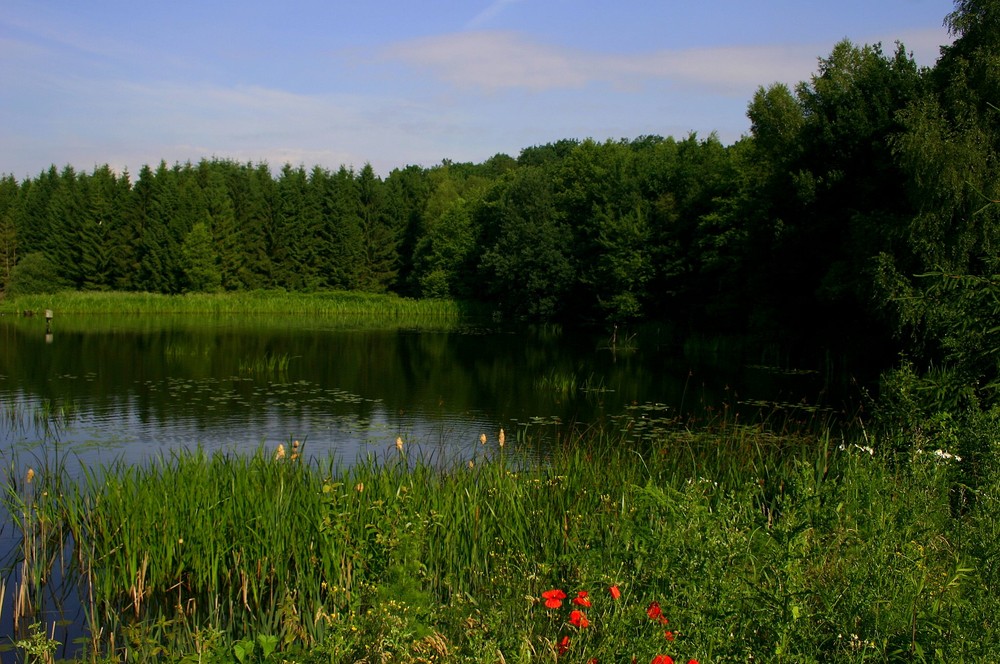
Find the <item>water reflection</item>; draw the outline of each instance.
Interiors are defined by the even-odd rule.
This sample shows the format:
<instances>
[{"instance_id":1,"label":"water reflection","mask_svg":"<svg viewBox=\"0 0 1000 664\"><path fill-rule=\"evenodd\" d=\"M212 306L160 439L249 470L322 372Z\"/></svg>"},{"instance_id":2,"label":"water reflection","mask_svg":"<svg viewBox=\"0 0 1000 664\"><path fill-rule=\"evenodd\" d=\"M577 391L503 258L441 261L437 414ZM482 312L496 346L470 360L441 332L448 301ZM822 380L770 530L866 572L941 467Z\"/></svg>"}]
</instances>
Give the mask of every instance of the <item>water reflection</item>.
<instances>
[{"instance_id":1,"label":"water reflection","mask_svg":"<svg viewBox=\"0 0 1000 664\"><path fill-rule=\"evenodd\" d=\"M505 428L513 433L538 423L601 423L633 404L658 403L682 411L725 405L818 403L828 385L813 373L769 373L759 364L732 361L708 368L677 351L677 345L655 333L640 338L631 353L609 347L606 336L563 333L552 327L510 330L473 328L369 329L301 316L254 318L189 316L100 318L61 316L58 339L49 338L40 320L0 319L0 400L3 404L1 441L7 450L22 449L56 437L86 464L120 458L133 463L182 446L247 451L296 439L306 441L311 455L335 454L346 463L390 448L397 436L436 454L473 454L481 434Z\"/></svg>"}]
</instances>

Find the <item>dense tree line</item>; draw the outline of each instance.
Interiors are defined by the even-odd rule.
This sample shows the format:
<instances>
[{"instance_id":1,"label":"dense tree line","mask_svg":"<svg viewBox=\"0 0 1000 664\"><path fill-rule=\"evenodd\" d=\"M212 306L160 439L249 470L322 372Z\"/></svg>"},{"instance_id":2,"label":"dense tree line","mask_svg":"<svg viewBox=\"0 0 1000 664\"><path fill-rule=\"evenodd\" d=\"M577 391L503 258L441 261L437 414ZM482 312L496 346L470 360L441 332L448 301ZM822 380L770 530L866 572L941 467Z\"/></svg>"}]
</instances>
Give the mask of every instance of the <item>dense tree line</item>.
<instances>
[{"instance_id":1,"label":"dense tree line","mask_svg":"<svg viewBox=\"0 0 1000 664\"><path fill-rule=\"evenodd\" d=\"M487 300L508 316L605 324L666 319L693 329L780 339L801 336L836 338L863 332L875 339L906 338L915 350L962 367L964 383L993 385L997 373L996 267L1000 252L1000 122L1000 4L995 0L960 0L945 21L955 38L932 68L919 68L901 44L888 53L880 46L839 43L807 82L761 87L748 104L751 133L728 147L714 137L642 137L621 141L565 140L524 149L516 158L500 154L480 164L444 162L431 168L408 166L380 178L369 165L357 170L284 166L276 175L267 165L217 160L143 168L134 176L101 166L88 173L53 168L21 183L9 176L0 179L0 277L8 293L60 288L182 292L281 288L291 290L354 289L407 295Z\"/></svg>"}]
</instances>

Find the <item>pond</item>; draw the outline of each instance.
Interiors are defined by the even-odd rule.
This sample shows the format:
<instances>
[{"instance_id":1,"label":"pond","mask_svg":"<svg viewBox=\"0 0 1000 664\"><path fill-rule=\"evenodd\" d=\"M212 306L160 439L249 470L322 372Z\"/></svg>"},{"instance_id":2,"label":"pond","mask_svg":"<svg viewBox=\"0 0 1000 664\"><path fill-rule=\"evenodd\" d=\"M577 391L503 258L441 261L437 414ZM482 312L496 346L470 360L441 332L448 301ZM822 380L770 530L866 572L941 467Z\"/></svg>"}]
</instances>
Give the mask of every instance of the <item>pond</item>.
<instances>
[{"instance_id":1,"label":"pond","mask_svg":"<svg viewBox=\"0 0 1000 664\"><path fill-rule=\"evenodd\" d=\"M709 342L682 343L662 329L651 328L634 337L565 331L555 327L411 324L389 329L349 320L297 317L173 316L59 317L49 331L43 318L0 317L0 457L4 471L24 473L27 467L41 468L55 455L72 472L82 466L97 468L113 462L140 463L182 449L247 453L302 441L305 457L335 458L343 464L393 453L399 437L414 456L446 463L463 462L494 451L501 428L511 449L522 445L544 454L544 446L576 426L598 425L613 430L621 416L694 418L781 413L778 417L823 419L844 406L845 381L835 382L829 354L804 367L775 352L735 353ZM0 552L8 592L0 599L8 609L18 573L11 563L19 534L0 508ZM0 612L0 633L12 633L10 610ZM0 643L0 661L12 661L13 653ZM66 623L80 622L79 612Z\"/></svg>"},{"instance_id":2,"label":"pond","mask_svg":"<svg viewBox=\"0 0 1000 664\"><path fill-rule=\"evenodd\" d=\"M349 322L307 318L174 316L61 318L47 335L44 320L0 318L0 453L4 456L57 446L87 466L119 459L133 464L183 447L248 452L302 440L308 455L335 456L347 465L360 457L385 454L399 437L424 454L450 459L476 454L483 433L492 441L502 427L511 442L578 424L605 424L631 407L657 403L679 415L729 406L750 409L799 404L810 409L831 404L830 380L816 367L778 366L763 355L736 358L708 346L681 345L658 329L613 345L607 335L566 332L550 327L508 329L482 326L371 328Z\"/></svg>"}]
</instances>

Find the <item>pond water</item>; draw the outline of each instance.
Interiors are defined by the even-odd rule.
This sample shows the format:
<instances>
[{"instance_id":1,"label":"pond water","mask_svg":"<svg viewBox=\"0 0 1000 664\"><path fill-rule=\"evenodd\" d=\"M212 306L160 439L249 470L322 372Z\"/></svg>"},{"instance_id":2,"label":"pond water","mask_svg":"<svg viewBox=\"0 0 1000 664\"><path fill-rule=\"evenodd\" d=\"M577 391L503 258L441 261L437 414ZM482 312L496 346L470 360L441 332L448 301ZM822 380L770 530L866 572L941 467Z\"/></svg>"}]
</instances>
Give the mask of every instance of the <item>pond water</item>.
<instances>
[{"instance_id":1,"label":"pond water","mask_svg":"<svg viewBox=\"0 0 1000 664\"><path fill-rule=\"evenodd\" d=\"M200 448L245 453L302 440L306 457L335 457L346 466L360 458L392 454L399 436L414 455L449 463L475 458L495 448L499 430L504 429L510 447L531 444L535 450L577 425L613 426L625 412L711 417L713 413L783 409L787 417L815 417L822 407L843 408L844 385L832 382L828 355L808 367L774 360L778 353L732 354L706 344L683 344L656 328L613 345L607 335L563 331L554 327L444 326L431 324L396 328L305 316L259 317L156 316L132 317L62 316L47 331L44 319L0 317L0 460L4 471L21 473L55 455L72 467L99 467L112 462L141 463L177 450ZM0 508L0 564L9 565L18 535ZM0 633L10 633L10 600L16 583L17 569L6 566L7 591L0 617ZM0 661L12 661L10 649L0 647Z\"/></svg>"},{"instance_id":2,"label":"pond water","mask_svg":"<svg viewBox=\"0 0 1000 664\"><path fill-rule=\"evenodd\" d=\"M449 459L477 454L483 432L493 441L502 427L509 442L576 424L603 423L635 405L660 404L678 414L725 405L768 408L774 403L828 405L831 382L815 367L774 366L759 356L736 358L703 351L695 356L657 330L631 340L633 346L612 348L608 337L546 328L451 327L365 328L364 324L296 316L274 318L168 316L115 318L61 317L47 336L44 321L0 317L0 456L55 447L90 466L120 459L133 464L184 447L248 452L300 439L309 455L334 456L348 465L360 457L386 454L398 436L424 454Z\"/></svg>"}]
</instances>

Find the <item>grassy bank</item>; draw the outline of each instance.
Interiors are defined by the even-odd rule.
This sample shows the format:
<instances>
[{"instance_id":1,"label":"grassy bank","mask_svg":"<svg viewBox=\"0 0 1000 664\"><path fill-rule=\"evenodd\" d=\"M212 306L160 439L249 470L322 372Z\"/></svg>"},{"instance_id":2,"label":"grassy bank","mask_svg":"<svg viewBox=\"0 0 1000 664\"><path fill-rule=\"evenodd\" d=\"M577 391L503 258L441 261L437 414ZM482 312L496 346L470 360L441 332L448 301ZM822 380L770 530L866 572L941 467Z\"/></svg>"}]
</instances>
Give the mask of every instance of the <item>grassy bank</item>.
<instances>
[{"instance_id":1,"label":"grassy bank","mask_svg":"<svg viewBox=\"0 0 1000 664\"><path fill-rule=\"evenodd\" d=\"M66 291L47 295L28 295L0 300L0 313L44 315L45 310L52 310L56 315L71 314L308 314L319 316L375 316L390 319L425 317L456 319L471 313L469 306L451 300L416 300L392 295L351 292L296 293L280 291L253 291L210 294L196 293L175 296L147 293Z\"/></svg>"},{"instance_id":2,"label":"grassy bank","mask_svg":"<svg viewBox=\"0 0 1000 664\"><path fill-rule=\"evenodd\" d=\"M773 434L761 427L728 424L700 432L668 427L634 436L639 419L621 421L623 432L590 431L574 434L544 460L527 454L531 441L486 442L479 458L443 470L431 460L411 459L405 440L395 461L343 468L308 458L308 448L264 450L252 457L184 453L143 468L112 466L75 481L54 470L11 465L8 502L25 536L21 608L39 603L52 566L65 565L77 581L92 624L90 648L132 661L192 658L220 662L305 661L328 662L649 662L661 654L682 662L778 662L991 661L1000 657L997 545L1000 540L1000 484L981 484L972 500L955 502L963 473L958 459L930 449L886 456L863 445L813 434ZM45 648L45 633L24 631L23 647ZM74 543L71 555L61 555L63 542Z\"/></svg>"}]
</instances>

